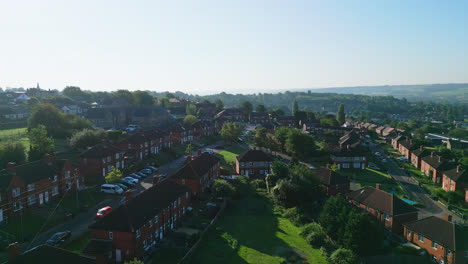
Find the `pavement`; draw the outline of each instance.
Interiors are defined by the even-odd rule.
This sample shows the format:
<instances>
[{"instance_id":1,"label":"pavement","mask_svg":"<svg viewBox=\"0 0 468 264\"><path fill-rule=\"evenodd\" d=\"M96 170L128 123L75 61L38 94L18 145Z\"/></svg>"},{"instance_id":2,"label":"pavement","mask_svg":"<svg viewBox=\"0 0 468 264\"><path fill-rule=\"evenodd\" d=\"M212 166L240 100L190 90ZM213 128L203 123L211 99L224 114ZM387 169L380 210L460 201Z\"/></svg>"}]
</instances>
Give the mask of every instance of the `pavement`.
<instances>
[{"instance_id":1,"label":"pavement","mask_svg":"<svg viewBox=\"0 0 468 264\"><path fill-rule=\"evenodd\" d=\"M453 221L460 222L464 221L456 214L451 211L444 205L431 199L429 195L426 190L419 186L417 182L412 178L408 176L404 170L400 168L396 161L391 158L387 157L387 161L388 161L385 165L389 175L397 181L403 189L410 199L424 205L424 207L419 209L418 217L419 219L427 217L433 215L442 218L447 215L451 215ZM386 152L376 144L371 144L371 149L373 153L377 152L384 153Z\"/></svg>"}]
</instances>

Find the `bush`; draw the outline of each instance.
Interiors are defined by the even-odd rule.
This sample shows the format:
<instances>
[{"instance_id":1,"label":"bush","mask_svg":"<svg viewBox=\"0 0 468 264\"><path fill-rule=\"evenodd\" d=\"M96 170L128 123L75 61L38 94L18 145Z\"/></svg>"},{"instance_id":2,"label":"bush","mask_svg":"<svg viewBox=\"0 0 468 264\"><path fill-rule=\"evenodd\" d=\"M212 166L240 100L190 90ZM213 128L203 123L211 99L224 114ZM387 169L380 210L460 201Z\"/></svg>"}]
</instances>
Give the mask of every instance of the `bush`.
<instances>
[{"instance_id":1,"label":"bush","mask_svg":"<svg viewBox=\"0 0 468 264\"><path fill-rule=\"evenodd\" d=\"M329 259L330 263L339 264L356 264L357 262L357 260L352 251L348 249L340 248L339 248L332 253Z\"/></svg>"},{"instance_id":2,"label":"bush","mask_svg":"<svg viewBox=\"0 0 468 264\"><path fill-rule=\"evenodd\" d=\"M234 187L225 180L216 179L213 184L211 188L212 192L218 197L230 198L234 196L235 192L236 191Z\"/></svg>"},{"instance_id":3,"label":"bush","mask_svg":"<svg viewBox=\"0 0 468 264\"><path fill-rule=\"evenodd\" d=\"M300 236L307 237L308 235L309 234L313 232L324 232L322 227L320 224L314 222L307 224L301 228Z\"/></svg>"},{"instance_id":4,"label":"bush","mask_svg":"<svg viewBox=\"0 0 468 264\"><path fill-rule=\"evenodd\" d=\"M312 247L317 248L322 246L325 244L326 238L325 234L322 232L312 232L307 235L306 240Z\"/></svg>"},{"instance_id":5,"label":"bush","mask_svg":"<svg viewBox=\"0 0 468 264\"><path fill-rule=\"evenodd\" d=\"M251 183L253 187L257 189L259 188L264 189L266 188L266 184L265 181L264 181L260 179L255 179L257 180L253 180Z\"/></svg>"},{"instance_id":6,"label":"bush","mask_svg":"<svg viewBox=\"0 0 468 264\"><path fill-rule=\"evenodd\" d=\"M301 226L305 222L305 218L304 217L299 210L295 207L293 207L285 210L282 216L288 219L294 224L297 226Z\"/></svg>"}]
</instances>

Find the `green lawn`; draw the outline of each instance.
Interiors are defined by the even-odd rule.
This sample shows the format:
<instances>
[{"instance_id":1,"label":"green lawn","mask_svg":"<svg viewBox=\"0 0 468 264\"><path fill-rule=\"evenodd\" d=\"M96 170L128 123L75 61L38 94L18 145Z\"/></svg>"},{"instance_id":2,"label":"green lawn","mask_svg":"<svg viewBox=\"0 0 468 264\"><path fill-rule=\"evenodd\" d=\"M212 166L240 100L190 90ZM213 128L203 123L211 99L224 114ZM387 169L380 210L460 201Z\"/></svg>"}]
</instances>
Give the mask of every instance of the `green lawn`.
<instances>
[{"instance_id":1,"label":"green lawn","mask_svg":"<svg viewBox=\"0 0 468 264\"><path fill-rule=\"evenodd\" d=\"M206 234L198 248L191 257L191 263L224 263L228 264L249 263L261 264L265 263L327 263L326 259L321 253L319 249L314 249L299 235L300 229L292 224L288 219L282 217L279 210L275 210L273 205L269 200L258 193L249 186L244 186L245 190L242 199L232 201L215 224Z\"/></svg>"},{"instance_id":2,"label":"green lawn","mask_svg":"<svg viewBox=\"0 0 468 264\"><path fill-rule=\"evenodd\" d=\"M340 171L340 173L346 176L357 183L358 186L362 187L366 186L370 186L375 187L377 183L381 184L382 188L387 192L392 191L396 191L396 195L404 198L405 194L401 186L396 183L396 181L391 178L388 174L375 170L369 168L365 168L367 169L363 171Z\"/></svg>"},{"instance_id":3,"label":"green lawn","mask_svg":"<svg viewBox=\"0 0 468 264\"><path fill-rule=\"evenodd\" d=\"M82 254L84 249L85 249L90 239L90 232L86 232L80 236L64 246L64 249L80 254Z\"/></svg>"},{"instance_id":4,"label":"green lawn","mask_svg":"<svg viewBox=\"0 0 468 264\"><path fill-rule=\"evenodd\" d=\"M19 142L23 144L26 150L30 149L29 148L29 139L27 135L27 128L15 128L17 129L12 129L0 130L0 145L4 144L8 142Z\"/></svg>"},{"instance_id":5,"label":"green lawn","mask_svg":"<svg viewBox=\"0 0 468 264\"><path fill-rule=\"evenodd\" d=\"M228 163L236 162L236 158L239 154L243 153L246 149L242 148L239 146L235 146L228 148L215 155L221 160L220 165L221 163L221 168L226 170L230 170L233 168Z\"/></svg>"}]
</instances>

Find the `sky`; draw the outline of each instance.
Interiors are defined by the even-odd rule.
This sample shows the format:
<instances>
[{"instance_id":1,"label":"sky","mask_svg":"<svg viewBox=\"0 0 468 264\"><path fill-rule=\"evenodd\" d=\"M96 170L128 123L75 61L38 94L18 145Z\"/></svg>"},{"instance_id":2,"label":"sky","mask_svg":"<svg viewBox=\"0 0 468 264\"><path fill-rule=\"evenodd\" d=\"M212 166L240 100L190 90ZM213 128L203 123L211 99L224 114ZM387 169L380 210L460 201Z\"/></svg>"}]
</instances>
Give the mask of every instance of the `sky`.
<instances>
[{"instance_id":1,"label":"sky","mask_svg":"<svg viewBox=\"0 0 468 264\"><path fill-rule=\"evenodd\" d=\"M376 85L448 83L468 83L468 1L401 1L359 0L289 1L262 0L210 1L104 0L56 1L40 0L0 0L0 87L35 87L38 82L42 88L61 89L69 85L78 86L85 90L101 90L108 91L120 89L166 91L181 91L192 94L231 93L252 93L309 88Z\"/></svg>"}]
</instances>

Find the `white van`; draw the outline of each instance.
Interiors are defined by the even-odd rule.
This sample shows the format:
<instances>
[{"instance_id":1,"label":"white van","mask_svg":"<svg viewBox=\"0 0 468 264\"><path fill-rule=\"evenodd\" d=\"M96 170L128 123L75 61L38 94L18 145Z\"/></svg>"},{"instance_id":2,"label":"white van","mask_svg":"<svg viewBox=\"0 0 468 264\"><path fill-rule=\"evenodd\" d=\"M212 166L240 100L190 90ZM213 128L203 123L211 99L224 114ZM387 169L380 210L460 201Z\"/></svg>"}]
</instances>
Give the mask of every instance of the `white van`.
<instances>
[{"instance_id":1,"label":"white van","mask_svg":"<svg viewBox=\"0 0 468 264\"><path fill-rule=\"evenodd\" d=\"M123 191L119 186L112 184L104 184L102 185L101 186L101 192L115 194L122 194L123 192Z\"/></svg>"}]
</instances>

